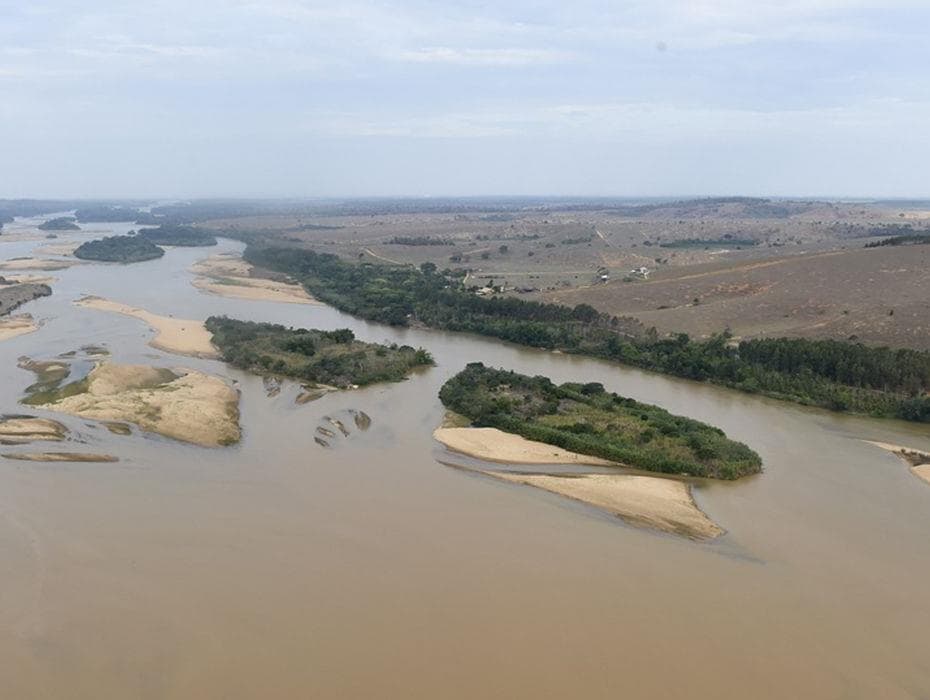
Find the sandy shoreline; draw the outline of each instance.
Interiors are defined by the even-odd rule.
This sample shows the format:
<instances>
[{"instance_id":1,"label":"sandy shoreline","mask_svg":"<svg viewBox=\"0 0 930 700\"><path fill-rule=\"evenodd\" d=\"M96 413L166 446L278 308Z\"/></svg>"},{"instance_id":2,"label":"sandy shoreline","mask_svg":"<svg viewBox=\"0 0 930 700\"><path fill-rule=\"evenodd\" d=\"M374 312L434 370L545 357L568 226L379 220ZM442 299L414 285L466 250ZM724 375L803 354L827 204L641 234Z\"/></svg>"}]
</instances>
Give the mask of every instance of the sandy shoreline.
<instances>
[{"instance_id":1,"label":"sandy shoreline","mask_svg":"<svg viewBox=\"0 0 930 700\"><path fill-rule=\"evenodd\" d=\"M616 463L595 457L572 452L547 444L528 440L520 436L504 432L494 428L448 427L436 428L433 434L434 438L450 449L486 461L508 463L531 464L578 464L598 466L617 466Z\"/></svg>"},{"instance_id":2,"label":"sandy shoreline","mask_svg":"<svg viewBox=\"0 0 930 700\"><path fill-rule=\"evenodd\" d=\"M33 332L38 330L39 326L30 314L20 314L18 315L0 318L0 341L6 340Z\"/></svg>"},{"instance_id":3,"label":"sandy shoreline","mask_svg":"<svg viewBox=\"0 0 930 700\"><path fill-rule=\"evenodd\" d=\"M212 336L201 321L179 319L158 315L138 308L101 298L92 296L83 298L75 302L79 306L131 316L144 322L156 331L156 335L149 343L152 347L173 353L211 359L219 357L219 353L212 343Z\"/></svg>"},{"instance_id":4,"label":"sandy shoreline","mask_svg":"<svg viewBox=\"0 0 930 700\"><path fill-rule=\"evenodd\" d=\"M675 479L626 474L533 474L488 470L473 470L502 481L530 486L582 502L613 514L630 523L696 539L714 539L725 531L710 519L694 502L689 484ZM536 442L492 428L445 428L434 430L434 437L448 448L485 461L515 464L562 464L623 466L597 458L570 452L544 443Z\"/></svg>"},{"instance_id":5,"label":"sandy shoreline","mask_svg":"<svg viewBox=\"0 0 930 700\"><path fill-rule=\"evenodd\" d=\"M911 473L926 483L930 484L930 453L920 450L885 442L868 440L863 441L895 454L910 466Z\"/></svg>"},{"instance_id":6,"label":"sandy shoreline","mask_svg":"<svg viewBox=\"0 0 930 700\"><path fill-rule=\"evenodd\" d=\"M277 281L251 276L252 266L236 255L224 254L217 254L200 261L191 267L191 271L197 276L193 282L194 286L203 292L231 298L289 303L312 304L319 303L309 295L301 285Z\"/></svg>"}]
</instances>

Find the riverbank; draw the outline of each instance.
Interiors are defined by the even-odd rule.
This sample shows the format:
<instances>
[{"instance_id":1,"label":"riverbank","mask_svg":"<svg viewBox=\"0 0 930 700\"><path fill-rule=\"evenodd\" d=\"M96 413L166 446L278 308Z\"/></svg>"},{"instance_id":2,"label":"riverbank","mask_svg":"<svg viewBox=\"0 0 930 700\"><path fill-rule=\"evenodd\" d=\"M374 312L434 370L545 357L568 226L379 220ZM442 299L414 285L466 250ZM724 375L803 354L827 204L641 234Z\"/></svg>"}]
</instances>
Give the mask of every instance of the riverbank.
<instances>
[{"instance_id":1,"label":"riverbank","mask_svg":"<svg viewBox=\"0 0 930 700\"><path fill-rule=\"evenodd\" d=\"M157 333L149 343L152 347L172 353L210 359L219 358L219 353L212 343L212 334L205 329L203 322L157 315L148 311L95 296L89 296L75 301L76 305L97 310L117 313L141 320Z\"/></svg>"}]
</instances>

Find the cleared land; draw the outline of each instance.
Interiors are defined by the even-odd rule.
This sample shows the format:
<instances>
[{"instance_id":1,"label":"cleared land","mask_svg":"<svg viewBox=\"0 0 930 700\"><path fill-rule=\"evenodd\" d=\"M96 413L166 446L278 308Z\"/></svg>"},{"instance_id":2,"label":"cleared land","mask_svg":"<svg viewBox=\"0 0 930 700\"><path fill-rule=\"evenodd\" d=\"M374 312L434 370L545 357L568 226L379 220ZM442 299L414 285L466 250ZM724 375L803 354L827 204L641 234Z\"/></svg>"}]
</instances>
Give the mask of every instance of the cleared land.
<instances>
[{"instance_id":1,"label":"cleared land","mask_svg":"<svg viewBox=\"0 0 930 700\"><path fill-rule=\"evenodd\" d=\"M729 327L738 338L783 336L858 340L868 344L885 344L895 347L930 348L930 246L907 246L822 252L747 263L690 267L665 271L646 281L625 283L620 281L577 289L554 291L539 296L542 300L572 305L586 303L603 312L633 317L663 333L686 332L695 337L705 337Z\"/></svg>"}]
</instances>

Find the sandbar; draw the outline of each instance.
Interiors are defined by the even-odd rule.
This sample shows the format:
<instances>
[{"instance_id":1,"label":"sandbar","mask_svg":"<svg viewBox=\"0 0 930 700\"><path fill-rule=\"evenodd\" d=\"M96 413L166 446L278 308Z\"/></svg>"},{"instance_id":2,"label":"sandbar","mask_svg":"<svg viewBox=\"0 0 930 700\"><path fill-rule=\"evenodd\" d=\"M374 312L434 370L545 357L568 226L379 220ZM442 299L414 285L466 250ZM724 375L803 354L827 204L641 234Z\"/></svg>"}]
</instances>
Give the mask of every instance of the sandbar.
<instances>
[{"instance_id":1,"label":"sandbar","mask_svg":"<svg viewBox=\"0 0 930 700\"><path fill-rule=\"evenodd\" d=\"M78 260L71 261L33 258L17 258L0 262L0 270L31 270L52 271L65 269L80 263Z\"/></svg>"},{"instance_id":2,"label":"sandbar","mask_svg":"<svg viewBox=\"0 0 930 700\"><path fill-rule=\"evenodd\" d=\"M142 320L157 333L149 343L152 347L173 353L211 359L219 357L219 353L212 343L212 334L206 329L201 321L181 319L159 315L134 307L94 296L89 296L74 302L79 306L126 315Z\"/></svg>"},{"instance_id":3,"label":"sandbar","mask_svg":"<svg viewBox=\"0 0 930 700\"><path fill-rule=\"evenodd\" d=\"M185 442L211 447L233 444L240 439L238 391L218 377L191 370L172 370L141 365L123 365L104 362L97 365L82 382L64 387L46 403L39 404L44 408L96 420L133 423L144 430Z\"/></svg>"},{"instance_id":4,"label":"sandbar","mask_svg":"<svg viewBox=\"0 0 930 700\"><path fill-rule=\"evenodd\" d=\"M868 443L895 454L908 464L909 464L911 473L930 485L930 452L915 449L894 444L877 441L865 440Z\"/></svg>"},{"instance_id":5,"label":"sandbar","mask_svg":"<svg viewBox=\"0 0 930 700\"><path fill-rule=\"evenodd\" d=\"M535 487L582 502L613 514L630 523L696 539L712 539L725 532L694 503L689 484L675 479L628 474L532 474L491 470L474 470L497 479ZM434 431L434 437L448 448L485 461L515 464L569 464L619 467L623 465L569 451L544 443L533 441L492 428L441 427Z\"/></svg>"},{"instance_id":6,"label":"sandbar","mask_svg":"<svg viewBox=\"0 0 930 700\"><path fill-rule=\"evenodd\" d=\"M13 316L0 318L0 341L31 333L39 329L38 325L30 314L20 314Z\"/></svg>"},{"instance_id":7,"label":"sandbar","mask_svg":"<svg viewBox=\"0 0 930 700\"><path fill-rule=\"evenodd\" d=\"M696 539L714 539L725 532L696 506L687 483L671 479L627 474L587 474L565 475L529 474L494 471L485 471L487 475L509 482L528 485L582 502L614 514L630 523Z\"/></svg>"},{"instance_id":8,"label":"sandbar","mask_svg":"<svg viewBox=\"0 0 930 700\"><path fill-rule=\"evenodd\" d=\"M520 436L502 431L495 428L451 427L440 427L433 432L434 438L450 449L486 461L508 463L533 464L579 464L599 466L618 466L617 464L597 457L575 453L545 443L528 440Z\"/></svg>"},{"instance_id":9,"label":"sandbar","mask_svg":"<svg viewBox=\"0 0 930 700\"><path fill-rule=\"evenodd\" d=\"M30 416L16 415L18 416L0 416L0 444L24 444L36 441L62 441L69 430L64 425L54 420Z\"/></svg>"},{"instance_id":10,"label":"sandbar","mask_svg":"<svg viewBox=\"0 0 930 700\"><path fill-rule=\"evenodd\" d=\"M192 284L199 290L220 296L231 298L289 303L312 304L319 303L308 294L302 285L252 276L253 267L237 255L217 254L198 262L190 268L196 276Z\"/></svg>"},{"instance_id":11,"label":"sandbar","mask_svg":"<svg viewBox=\"0 0 930 700\"><path fill-rule=\"evenodd\" d=\"M86 453L54 452L46 452L42 453L10 453L1 455L6 459L24 461L47 462L70 462L93 463L106 463L119 462L118 458L110 455Z\"/></svg>"}]
</instances>

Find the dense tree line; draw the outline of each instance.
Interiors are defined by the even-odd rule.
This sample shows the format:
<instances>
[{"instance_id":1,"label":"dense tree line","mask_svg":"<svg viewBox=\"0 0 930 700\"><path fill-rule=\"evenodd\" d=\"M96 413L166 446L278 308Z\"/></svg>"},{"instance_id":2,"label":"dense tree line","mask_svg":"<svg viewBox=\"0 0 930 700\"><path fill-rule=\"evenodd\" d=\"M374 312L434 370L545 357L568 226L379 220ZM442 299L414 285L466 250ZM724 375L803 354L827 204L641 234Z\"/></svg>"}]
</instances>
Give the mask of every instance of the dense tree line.
<instances>
[{"instance_id":1,"label":"dense tree line","mask_svg":"<svg viewBox=\"0 0 930 700\"><path fill-rule=\"evenodd\" d=\"M891 246L916 245L930 244L930 231L926 231L921 233L910 232L906 234L902 234L876 241L871 242L865 245L865 248L871 248Z\"/></svg>"},{"instance_id":2,"label":"dense tree line","mask_svg":"<svg viewBox=\"0 0 930 700\"><path fill-rule=\"evenodd\" d=\"M408 346L382 345L358 341L350 329L327 331L308 329L295 329L276 324L241 321L224 317L210 317L205 325L213 335L213 343L221 352L224 360L240 368L261 373L272 373L305 381L344 388L354 385L361 386L378 382L403 380L415 367L433 364L433 359L427 351Z\"/></svg>"},{"instance_id":3,"label":"dense tree line","mask_svg":"<svg viewBox=\"0 0 930 700\"><path fill-rule=\"evenodd\" d=\"M455 245L453 241L446 239L429 236L395 236L386 242L394 245L417 246L448 246Z\"/></svg>"},{"instance_id":4,"label":"dense tree line","mask_svg":"<svg viewBox=\"0 0 930 700\"><path fill-rule=\"evenodd\" d=\"M747 391L826 408L930 422L930 352L873 348L849 342L779 338L733 342L726 333L701 342L682 334L662 339L633 319L610 316L584 304L573 307L529 301L511 297L479 297L465 289L458 274L438 270L430 262L421 267L347 263L334 255L289 248L248 246L244 256L251 263L295 276L317 298L339 309L366 319L402 326L413 323L447 330L471 332L525 345L601 357L650 370L701 381L709 381Z\"/></svg>"},{"instance_id":5,"label":"dense tree line","mask_svg":"<svg viewBox=\"0 0 930 700\"><path fill-rule=\"evenodd\" d=\"M650 471L731 479L761 471L761 458L745 445L728 439L720 429L689 418L674 415L658 407L606 392L600 383L555 385L545 377L531 377L510 371L488 368L480 363L472 363L442 386L440 397L446 407L468 418L476 425L494 427L576 452L592 455Z\"/></svg>"}]
</instances>

